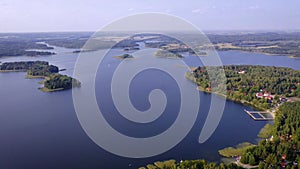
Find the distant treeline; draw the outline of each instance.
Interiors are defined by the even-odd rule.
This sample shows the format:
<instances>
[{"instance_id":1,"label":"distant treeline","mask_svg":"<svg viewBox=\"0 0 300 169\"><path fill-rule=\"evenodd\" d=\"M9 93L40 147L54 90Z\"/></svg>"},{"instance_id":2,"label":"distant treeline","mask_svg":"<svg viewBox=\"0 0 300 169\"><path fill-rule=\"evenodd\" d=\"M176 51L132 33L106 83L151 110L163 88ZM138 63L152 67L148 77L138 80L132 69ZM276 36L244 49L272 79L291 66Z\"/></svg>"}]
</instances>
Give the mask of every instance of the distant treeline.
<instances>
[{"instance_id":1,"label":"distant treeline","mask_svg":"<svg viewBox=\"0 0 300 169\"><path fill-rule=\"evenodd\" d=\"M26 51L30 49L51 50L54 47L50 47L45 44L36 42L53 42L54 45L56 41L59 46L64 45L68 45L72 48L81 48L92 33L81 32L77 33L76 32L68 33L64 33L58 32L56 33L0 33L0 56L17 56L26 55L30 56L43 55L50 55L55 54L54 52L44 51ZM82 41L79 40L82 39Z\"/></svg>"},{"instance_id":2,"label":"distant treeline","mask_svg":"<svg viewBox=\"0 0 300 169\"><path fill-rule=\"evenodd\" d=\"M135 48L138 44L138 42L144 42L147 47L160 48L169 44L179 44L183 45L183 42L171 37L161 34L142 34L134 35L123 40L121 39L131 35L130 33L114 32L98 33L92 36L92 32L80 32L76 33L48 33L0 34L0 56L41 55L54 54L50 52L38 52L34 53L25 50L30 49L53 49L47 46L48 45L36 43L42 41L55 46L78 49L83 47L89 39L89 44L84 50L88 51L113 47L115 48L119 47L123 47ZM217 50L240 50L252 52L262 52L271 54L286 55L290 55L296 57L300 57L300 32L291 32L287 33L283 32L249 33L244 33L232 32L224 34L212 33L207 33L207 36L210 42L215 45ZM183 32L176 33L169 33L172 37L172 34L179 34L184 42L188 42L192 44L203 45L202 48L208 48L205 43L199 40L199 35L193 33ZM171 49L171 52L194 52L189 48L184 47L182 48ZM225 43L233 44L234 48L217 46L216 44L223 44Z\"/></svg>"},{"instance_id":3,"label":"distant treeline","mask_svg":"<svg viewBox=\"0 0 300 169\"><path fill-rule=\"evenodd\" d=\"M0 39L0 57L3 56L18 56L25 55L29 56L46 55L51 55L55 54L54 52L42 51L26 51L29 49L44 49L46 50L53 49L53 47L49 47L45 44L40 44L33 41L21 41L17 40L15 41L11 39L7 40Z\"/></svg>"}]
</instances>

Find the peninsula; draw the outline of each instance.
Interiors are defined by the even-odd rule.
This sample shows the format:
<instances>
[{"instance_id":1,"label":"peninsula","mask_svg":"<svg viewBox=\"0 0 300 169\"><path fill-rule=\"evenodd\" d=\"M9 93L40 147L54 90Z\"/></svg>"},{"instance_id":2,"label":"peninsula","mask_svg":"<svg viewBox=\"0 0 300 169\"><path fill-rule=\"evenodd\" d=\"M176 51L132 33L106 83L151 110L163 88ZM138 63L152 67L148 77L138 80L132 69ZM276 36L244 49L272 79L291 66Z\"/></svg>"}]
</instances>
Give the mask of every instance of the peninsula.
<instances>
[{"instance_id":1,"label":"peninsula","mask_svg":"<svg viewBox=\"0 0 300 169\"><path fill-rule=\"evenodd\" d=\"M228 99L250 105L258 109L264 110L272 108L277 106L283 102L287 102L289 98L300 98L300 71L289 68L266 66L242 65L228 65L230 66L216 67L200 67L196 68L192 71L186 73L186 77L194 82L198 85L198 89L207 92L211 92L220 94L224 96ZM220 91L219 81L222 77L221 73L222 73L221 69L223 69L226 77L226 90ZM210 77L207 70L211 71Z\"/></svg>"}]
</instances>

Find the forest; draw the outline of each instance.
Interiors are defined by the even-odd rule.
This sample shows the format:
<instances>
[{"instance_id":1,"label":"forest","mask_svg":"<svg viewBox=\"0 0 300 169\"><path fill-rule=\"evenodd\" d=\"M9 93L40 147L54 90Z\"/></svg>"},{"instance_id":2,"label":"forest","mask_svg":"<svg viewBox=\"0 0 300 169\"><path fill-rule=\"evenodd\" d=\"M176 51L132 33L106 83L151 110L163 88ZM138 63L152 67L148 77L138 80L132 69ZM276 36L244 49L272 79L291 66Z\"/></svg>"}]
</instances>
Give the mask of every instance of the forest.
<instances>
[{"instance_id":1,"label":"forest","mask_svg":"<svg viewBox=\"0 0 300 169\"><path fill-rule=\"evenodd\" d=\"M288 169L293 168L293 169L300 168L300 102L287 102L282 105L276 113L275 121L270 130L272 136L259 142L258 146L251 147L242 155L241 160L242 163L254 165L259 165L259 169L278 168L284 167Z\"/></svg>"},{"instance_id":2,"label":"forest","mask_svg":"<svg viewBox=\"0 0 300 169\"><path fill-rule=\"evenodd\" d=\"M300 71L289 68L269 66L241 65L227 65L229 66L217 67L196 67L193 71L185 73L187 78L193 81L197 84L199 89L209 92L221 92L229 99L240 102L244 102L254 106L255 107L261 109L267 109L273 106L279 104L282 98L291 97L300 97ZM217 91L219 90L222 78L226 81L226 90L222 91ZM222 73L225 73L225 77L222 76ZM207 70L211 73L209 75Z\"/></svg>"},{"instance_id":3,"label":"forest","mask_svg":"<svg viewBox=\"0 0 300 169\"><path fill-rule=\"evenodd\" d=\"M27 70L27 74L28 78L30 76L41 76L45 77L49 76L49 75L54 73L58 73L59 71L58 67L57 67L53 65L44 65L36 64L32 66Z\"/></svg>"},{"instance_id":4,"label":"forest","mask_svg":"<svg viewBox=\"0 0 300 169\"><path fill-rule=\"evenodd\" d=\"M4 71L2 72L9 71L27 71L27 77L41 76L44 77L49 75L53 73L58 73L59 71L58 67L57 67L53 65L49 65L49 63L45 61L25 61L21 62L6 62L1 64L0 67L0 71Z\"/></svg>"},{"instance_id":5,"label":"forest","mask_svg":"<svg viewBox=\"0 0 300 169\"><path fill-rule=\"evenodd\" d=\"M77 80L71 77L65 75L57 74L52 74L48 76L44 82L44 87L50 90L54 90L61 89L61 90L70 89L73 87L80 87L81 83Z\"/></svg>"},{"instance_id":6,"label":"forest","mask_svg":"<svg viewBox=\"0 0 300 169\"><path fill-rule=\"evenodd\" d=\"M254 166L259 169L279 169L283 168L290 169L296 169L300 168L300 102L287 102L282 104L277 111L274 124L268 124L264 127L260 133L264 133L263 138L258 145L254 145L249 143L243 143L237 146L235 150L230 150L230 152L225 149L221 151L228 153L234 153L225 155L229 157L240 155L240 162L244 164L248 164ZM177 162L175 160L171 160L160 162L156 162L153 164L149 164L145 167L141 167L138 169L209 169L240 169L244 168L233 163L229 164L208 162L204 160L188 160Z\"/></svg>"}]
</instances>

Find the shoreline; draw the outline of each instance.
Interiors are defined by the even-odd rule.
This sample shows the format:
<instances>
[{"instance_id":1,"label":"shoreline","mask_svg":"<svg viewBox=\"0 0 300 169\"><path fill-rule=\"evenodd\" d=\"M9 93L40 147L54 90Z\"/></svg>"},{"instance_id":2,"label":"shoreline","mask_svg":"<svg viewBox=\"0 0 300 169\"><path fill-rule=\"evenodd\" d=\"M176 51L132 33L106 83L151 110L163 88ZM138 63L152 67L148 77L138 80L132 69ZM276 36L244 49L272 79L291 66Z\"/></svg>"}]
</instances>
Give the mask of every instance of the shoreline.
<instances>
[{"instance_id":1,"label":"shoreline","mask_svg":"<svg viewBox=\"0 0 300 169\"><path fill-rule=\"evenodd\" d=\"M45 79L48 77L46 76L36 76L30 75L26 75L26 79Z\"/></svg>"},{"instance_id":2,"label":"shoreline","mask_svg":"<svg viewBox=\"0 0 300 169\"><path fill-rule=\"evenodd\" d=\"M53 89L49 89L45 87L42 87L38 88L39 90L47 93L51 92L62 91L67 89L61 88Z\"/></svg>"},{"instance_id":3,"label":"shoreline","mask_svg":"<svg viewBox=\"0 0 300 169\"><path fill-rule=\"evenodd\" d=\"M211 94L215 94L226 99L227 100L235 102L241 104L245 106L250 106L255 109L261 111L269 111L272 109L264 109L260 107L256 106L250 102L249 102L245 100L235 100L230 97L228 97L228 95L221 93L212 91L208 91L203 88L200 86L198 86L196 82L195 81L195 80L188 78L190 77L184 76L189 80L193 82L193 83L197 85L197 90L200 91L204 92L205 93Z\"/></svg>"},{"instance_id":4,"label":"shoreline","mask_svg":"<svg viewBox=\"0 0 300 169\"><path fill-rule=\"evenodd\" d=\"M228 50L220 49L216 49L217 52L232 51L236 51L250 53L263 54L269 56L282 56L287 57L293 59L300 59L300 57L294 56L296 55L286 54L281 54L269 53L265 52L253 51L249 51L241 49L226 49Z\"/></svg>"},{"instance_id":5,"label":"shoreline","mask_svg":"<svg viewBox=\"0 0 300 169\"><path fill-rule=\"evenodd\" d=\"M227 95L217 92L208 91L203 89L202 87L198 86L197 89L199 91L210 94L215 94L226 99L226 100L235 102L236 103L246 106L249 106L256 110L261 111L268 111L272 112L277 111L272 109L274 108L268 109L264 109L260 107L256 106L252 103L245 100L235 100L230 97L227 96ZM274 114L274 113L271 113L273 118Z\"/></svg>"}]
</instances>

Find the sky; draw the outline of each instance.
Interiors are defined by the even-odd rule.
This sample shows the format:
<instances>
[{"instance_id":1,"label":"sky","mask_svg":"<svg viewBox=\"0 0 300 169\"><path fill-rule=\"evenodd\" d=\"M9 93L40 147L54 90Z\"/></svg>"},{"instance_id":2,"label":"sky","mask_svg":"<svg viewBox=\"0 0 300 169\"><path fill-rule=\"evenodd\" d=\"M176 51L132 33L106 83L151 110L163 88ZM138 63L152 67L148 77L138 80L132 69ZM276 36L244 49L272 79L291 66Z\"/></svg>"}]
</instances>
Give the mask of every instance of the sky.
<instances>
[{"instance_id":1,"label":"sky","mask_svg":"<svg viewBox=\"0 0 300 169\"><path fill-rule=\"evenodd\" d=\"M191 0L104 0L11 0L0 0L0 32L51 32L74 31L95 31L112 22L123 17L146 12L156 12L170 14L182 18L195 25L202 30L300 30L300 0Z\"/></svg>"}]
</instances>

